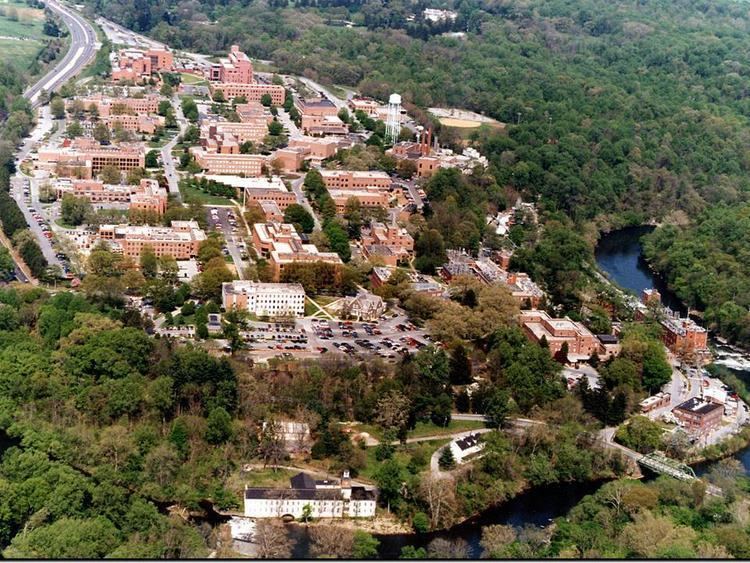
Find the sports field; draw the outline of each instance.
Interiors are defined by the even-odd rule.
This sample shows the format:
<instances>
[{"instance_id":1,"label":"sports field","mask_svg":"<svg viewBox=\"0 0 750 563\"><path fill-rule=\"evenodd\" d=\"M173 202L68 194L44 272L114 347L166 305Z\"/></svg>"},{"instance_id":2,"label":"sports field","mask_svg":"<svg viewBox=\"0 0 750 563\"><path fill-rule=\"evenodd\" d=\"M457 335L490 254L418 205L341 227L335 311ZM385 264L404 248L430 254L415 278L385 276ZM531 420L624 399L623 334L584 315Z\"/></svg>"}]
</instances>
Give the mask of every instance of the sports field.
<instances>
[{"instance_id":1,"label":"sports field","mask_svg":"<svg viewBox=\"0 0 750 563\"><path fill-rule=\"evenodd\" d=\"M477 128L481 126L482 122L472 120L468 120L455 118L443 117L445 118L439 118L440 123L448 127L463 128Z\"/></svg>"}]
</instances>

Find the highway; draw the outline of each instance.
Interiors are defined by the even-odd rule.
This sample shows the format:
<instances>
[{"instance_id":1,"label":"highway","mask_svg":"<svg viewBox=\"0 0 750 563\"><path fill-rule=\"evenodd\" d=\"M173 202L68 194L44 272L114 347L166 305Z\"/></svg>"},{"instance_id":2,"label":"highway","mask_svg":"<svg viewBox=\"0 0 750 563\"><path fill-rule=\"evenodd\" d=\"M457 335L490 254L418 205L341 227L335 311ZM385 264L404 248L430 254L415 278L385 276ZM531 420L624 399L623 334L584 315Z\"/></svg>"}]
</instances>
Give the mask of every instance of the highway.
<instances>
[{"instance_id":1,"label":"highway","mask_svg":"<svg viewBox=\"0 0 750 563\"><path fill-rule=\"evenodd\" d=\"M39 97L41 90L49 92L56 90L72 77L82 70L85 65L94 57L97 49L97 37L94 28L81 16L73 10L60 4L55 0L47 0L46 4L52 12L58 15L69 31L71 40L69 48L64 57L56 63L54 67L46 75L25 91L24 96L30 100L33 108L39 107L42 103Z\"/></svg>"}]
</instances>

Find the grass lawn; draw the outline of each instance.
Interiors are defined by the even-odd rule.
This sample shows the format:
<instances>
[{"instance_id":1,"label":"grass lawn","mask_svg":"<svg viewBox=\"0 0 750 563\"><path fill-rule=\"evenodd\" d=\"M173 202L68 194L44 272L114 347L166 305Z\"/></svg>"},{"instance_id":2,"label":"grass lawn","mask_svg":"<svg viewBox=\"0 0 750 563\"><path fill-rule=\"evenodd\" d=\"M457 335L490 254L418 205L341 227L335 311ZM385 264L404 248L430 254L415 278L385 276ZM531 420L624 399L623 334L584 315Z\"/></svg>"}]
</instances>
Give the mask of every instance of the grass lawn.
<instances>
[{"instance_id":1,"label":"grass lawn","mask_svg":"<svg viewBox=\"0 0 750 563\"><path fill-rule=\"evenodd\" d=\"M449 442L447 439L443 439L415 444L410 444L397 446L394 457L402 466L406 466L415 456L420 462L418 464L420 471L429 468L430 460L431 456L436 450ZM374 475L382 463L375 458L376 448L372 447L366 450L367 461L366 466L360 470L358 476L365 480L374 480Z\"/></svg>"},{"instance_id":2,"label":"grass lawn","mask_svg":"<svg viewBox=\"0 0 750 563\"><path fill-rule=\"evenodd\" d=\"M259 468L242 474L238 471L233 472L227 480L226 487L230 490L240 494L246 485L250 487L270 487L289 488L289 478L297 473L286 469L280 469L274 470L270 468L263 469Z\"/></svg>"},{"instance_id":3,"label":"grass lawn","mask_svg":"<svg viewBox=\"0 0 750 563\"><path fill-rule=\"evenodd\" d=\"M206 85L209 83L204 79L189 73L180 73L182 83L189 85Z\"/></svg>"},{"instance_id":4,"label":"grass lawn","mask_svg":"<svg viewBox=\"0 0 750 563\"><path fill-rule=\"evenodd\" d=\"M42 48L46 38L43 32L44 18L43 10L30 8L25 2L20 1L0 2L0 53L3 59L10 62L20 69L27 69Z\"/></svg>"},{"instance_id":5,"label":"grass lawn","mask_svg":"<svg viewBox=\"0 0 750 563\"><path fill-rule=\"evenodd\" d=\"M458 432L483 428L486 426L483 422L479 421L452 420L447 427L441 427L429 422L428 423L418 422L414 430L408 432L408 438L418 438L432 436L437 436L451 434ZM382 439L382 431L377 425L361 424L354 427L355 432L366 432L378 440Z\"/></svg>"},{"instance_id":6,"label":"grass lawn","mask_svg":"<svg viewBox=\"0 0 750 563\"><path fill-rule=\"evenodd\" d=\"M220 196L214 196L206 193L194 187L193 187L180 182L180 192L185 200L197 200L206 205L224 205L231 204L231 200Z\"/></svg>"}]
</instances>

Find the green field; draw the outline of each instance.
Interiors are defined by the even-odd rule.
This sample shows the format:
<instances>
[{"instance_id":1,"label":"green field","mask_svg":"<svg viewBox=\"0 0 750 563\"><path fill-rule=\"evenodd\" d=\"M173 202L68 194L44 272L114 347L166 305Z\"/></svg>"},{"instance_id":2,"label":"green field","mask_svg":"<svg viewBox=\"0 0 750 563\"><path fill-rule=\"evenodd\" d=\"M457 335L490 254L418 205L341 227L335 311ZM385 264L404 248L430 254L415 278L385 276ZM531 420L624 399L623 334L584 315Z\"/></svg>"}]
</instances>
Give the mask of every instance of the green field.
<instances>
[{"instance_id":1,"label":"green field","mask_svg":"<svg viewBox=\"0 0 750 563\"><path fill-rule=\"evenodd\" d=\"M210 195L194 187L189 185L185 182L180 182L179 189L185 201L194 200L200 201L203 205L230 205L233 203L229 199L219 196Z\"/></svg>"},{"instance_id":2,"label":"green field","mask_svg":"<svg viewBox=\"0 0 750 563\"><path fill-rule=\"evenodd\" d=\"M189 73L180 73L182 83L189 85L207 85L208 83L206 80Z\"/></svg>"},{"instance_id":3,"label":"green field","mask_svg":"<svg viewBox=\"0 0 750 563\"><path fill-rule=\"evenodd\" d=\"M10 1L5 2L0 0L0 53L2 53L2 59L10 62L19 68L25 69L30 65L44 46L45 36L43 32L44 14L42 10L29 8L24 2Z\"/></svg>"}]
</instances>

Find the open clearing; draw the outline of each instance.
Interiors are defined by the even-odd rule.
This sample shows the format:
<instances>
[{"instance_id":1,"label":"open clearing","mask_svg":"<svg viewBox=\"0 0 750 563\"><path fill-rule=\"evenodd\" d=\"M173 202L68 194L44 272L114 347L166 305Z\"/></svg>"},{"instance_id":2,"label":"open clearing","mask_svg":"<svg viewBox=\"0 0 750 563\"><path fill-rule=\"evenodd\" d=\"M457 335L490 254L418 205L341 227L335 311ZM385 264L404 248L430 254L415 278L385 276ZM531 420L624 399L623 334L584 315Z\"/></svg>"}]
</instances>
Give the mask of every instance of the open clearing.
<instances>
[{"instance_id":1,"label":"open clearing","mask_svg":"<svg viewBox=\"0 0 750 563\"><path fill-rule=\"evenodd\" d=\"M505 124L492 118L467 110L455 108L434 108L427 108L430 113L437 117L442 124L448 127L463 129L470 129L477 128L484 124L498 128L504 128Z\"/></svg>"},{"instance_id":2,"label":"open clearing","mask_svg":"<svg viewBox=\"0 0 750 563\"><path fill-rule=\"evenodd\" d=\"M27 69L44 45L45 36L43 32L44 14L42 10L30 8L24 3L18 2L4 2L0 1L0 53L2 53L2 59L8 61L19 69Z\"/></svg>"},{"instance_id":3,"label":"open clearing","mask_svg":"<svg viewBox=\"0 0 750 563\"><path fill-rule=\"evenodd\" d=\"M441 124L449 127L462 128L476 128L481 127L482 123L478 121L473 121L454 118L440 118L439 120Z\"/></svg>"},{"instance_id":4,"label":"open clearing","mask_svg":"<svg viewBox=\"0 0 750 563\"><path fill-rule=\"evenodd\" d=\"M189 85L207 84L206 80L193 74L189 73L180 73L182 83Z\"/></svg>"}]
</instances>

